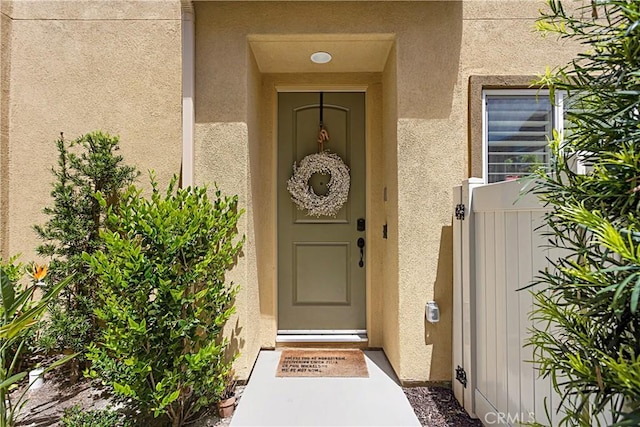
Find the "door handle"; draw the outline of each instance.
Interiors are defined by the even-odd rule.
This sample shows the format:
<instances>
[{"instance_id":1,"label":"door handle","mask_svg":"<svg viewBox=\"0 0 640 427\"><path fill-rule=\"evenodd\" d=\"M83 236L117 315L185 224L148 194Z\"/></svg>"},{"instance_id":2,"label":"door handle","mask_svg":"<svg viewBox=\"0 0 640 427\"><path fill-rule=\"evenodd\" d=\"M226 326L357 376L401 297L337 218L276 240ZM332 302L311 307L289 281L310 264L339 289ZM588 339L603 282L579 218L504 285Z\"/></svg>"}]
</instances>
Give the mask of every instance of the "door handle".
<instances>
[{"instance_id":1,"label":"door handle","mask_svg":"<svg viewBox=\"0 0 640 427\"><path fill-rule=\"evenodd\" d=\"M359 267L364 267L364 262L363 258L364 254L365 241L364 238L360 237L357 241L357 245L360 249L360 256Z\"/></svg>"}]
</instances>

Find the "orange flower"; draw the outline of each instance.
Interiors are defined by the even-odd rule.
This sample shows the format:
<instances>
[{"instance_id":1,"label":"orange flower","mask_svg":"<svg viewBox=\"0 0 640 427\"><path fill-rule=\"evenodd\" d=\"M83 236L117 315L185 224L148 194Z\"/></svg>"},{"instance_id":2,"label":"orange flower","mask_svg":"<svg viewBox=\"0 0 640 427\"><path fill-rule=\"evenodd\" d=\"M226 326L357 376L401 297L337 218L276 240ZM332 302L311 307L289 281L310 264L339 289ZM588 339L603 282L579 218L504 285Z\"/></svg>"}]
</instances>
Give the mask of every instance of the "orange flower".
<instances>
[{"instance_id":1,"label":"orange flower","mask_svg":"<svg viewBox=\"0 0 640 427\"><path fill-rule=\"evenodd\" d=\"M34 264L33 269L33 271L31 275L35 280L39 282L40 281L46 277L48 269L47 265L44 265Z\"/></svg>"}]
</instances>

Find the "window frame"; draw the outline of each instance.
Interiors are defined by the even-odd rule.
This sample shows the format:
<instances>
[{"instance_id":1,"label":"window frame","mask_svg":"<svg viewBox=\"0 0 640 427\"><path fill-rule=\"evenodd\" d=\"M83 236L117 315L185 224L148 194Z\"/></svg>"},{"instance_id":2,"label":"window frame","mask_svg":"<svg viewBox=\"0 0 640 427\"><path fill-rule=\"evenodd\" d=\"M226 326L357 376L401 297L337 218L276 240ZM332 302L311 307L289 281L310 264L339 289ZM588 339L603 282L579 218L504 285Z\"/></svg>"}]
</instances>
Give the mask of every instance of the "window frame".
<instances>
[{"instance_id":1,"label":"window frame","mask_svg":"<svg viewBox=\"0 0 640 427\"><path fill-rule=\"evenodd\" d=\"M483 87L481 99L481 116L482 128L481 132L482 138L482 178L485 183L489 183L488 175L489 169L488 125L487 96L526 96L549 97L550 89L540 88L527 89L515 87L487 88ZM562 135L564 131L564 105L565 93L562 91L556 91L551 106L552 129ZM506 182L503 180L495 183Z\"/></svg>"}]
</instances>

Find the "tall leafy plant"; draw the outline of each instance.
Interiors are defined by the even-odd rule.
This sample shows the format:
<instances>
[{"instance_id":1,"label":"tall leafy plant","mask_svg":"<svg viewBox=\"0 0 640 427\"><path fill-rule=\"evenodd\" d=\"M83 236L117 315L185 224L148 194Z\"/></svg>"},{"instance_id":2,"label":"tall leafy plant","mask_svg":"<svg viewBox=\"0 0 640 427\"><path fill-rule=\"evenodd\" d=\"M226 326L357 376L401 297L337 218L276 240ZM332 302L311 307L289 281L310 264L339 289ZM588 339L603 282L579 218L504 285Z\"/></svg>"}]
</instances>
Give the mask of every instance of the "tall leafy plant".
<instances>
[{"instance_id":1,"label":"tall leafy plant","mask_svg":"<svg viewBox=\"0 0 640 427\"><path fill-rule=\"evenodd\" d=\"M225 274L235 263L242 247L242 239L237 239L237 226L240 215L237 198L223 196L217 189L211 199L206 188L177 189L175 176L163 195L152 176L152 193L149 199L132 186L116 207L109 208L108 231L102 232L105 248L84 256L99 283L98 297L101 303L95 314L104 326L103 332L87 354L93 365L88 374L112 388L115 394L136 404L144 414L169 417L172 426L180 426L195 419L201 411L219 399L224 390L235 352L228 349L228 340L222 336L224 325L234 311L233 303L238 287L225 281ZM107 207L107 199L98 196L103 209Z\"/></svg>"},{"instance_id":2,"label":"tall leafy plant","mask_svg":"<svg viewBox=\"0 0 640 427\"><path fill-rule=\"evenodd\" d=\"M7 263L0 261L0 295L1 299L0 310L0 427L10 427L15 425L19 413L27 400L27 394L30 384L24 384L22 390L18 389L19 384L24 382L28 372L20 368L19 362L27 348L30 333L38 321L44 314L48 304L72 278L70 277L50 287L48 291L39 299L34 301L34 297L37 287L38 281L46 274L46 270L36 270L33 275L33 282L25 287L18 282L21 277L22 264L16 263L13 257ZM48 371L66 362L76 355L70 355L49 365L43 372Z\"/></svg>"},{"instance_id":3,"label":"tall leafy plant","mask_svg":"<svg viewBox=\"0 0 640 427\"><path fill-rule=\"evenodd\" d=\"M557 33L562 38L580 42L586 50L568 65L544 76L541 83L548 85L552 91L562 90L568 93L567 130L565 135L558 135L551 145L554 161L550 173L540 172L538 184L534 190L551 209L546 216L550 245L563 255L540 278L541 290L535 294L536 306L532 315L536 326L530 339L537 365L543 375L551 378L555 389L562 397L558 425L584 426L599 425L603 414L611 410L617 425L640 425L640 0L597 0L580 9L567 10L559 0L550 0L548 9L538 23L541 31ZM589 172L583 175L575 171L578 163L584 164Z\"/></svg>"},{"instance_id":4,"label":"tall leafy plant","mask_svg":"<svg viewBox=\"0 0 640 427\"><path fill-rule=\"evenodd\" d=\"M95 337L98 327L94 314L97 282L82 258L82 253L93 253L104 246L98 233L103 227L106 208L117 201L119 192L131 184L137 175L134 168L123 164L123 157L115 153L119 148L119 138L96 130L69 142L62 135L56 142L58 153L58 164L52 171L55 178L51 194L54 205L44 208L44 212L50 219L43 225L34 226L35 230L44 243L37 247L37 253L51 258L49 284L56 283L73 274L72 281L51 304L51 312L39 344L47 350L82 352ZM102 207L94 196L96 192L102 193L107 203Z\"/></svg>"}]
</instances>

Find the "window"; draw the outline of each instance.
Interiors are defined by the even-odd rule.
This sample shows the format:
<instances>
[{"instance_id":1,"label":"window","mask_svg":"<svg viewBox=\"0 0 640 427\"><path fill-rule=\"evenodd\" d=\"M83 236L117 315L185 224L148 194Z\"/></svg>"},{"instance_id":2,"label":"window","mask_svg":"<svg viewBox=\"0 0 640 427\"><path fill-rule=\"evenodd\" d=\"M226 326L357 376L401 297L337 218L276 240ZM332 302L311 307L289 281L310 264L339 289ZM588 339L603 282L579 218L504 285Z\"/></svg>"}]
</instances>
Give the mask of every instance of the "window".
<instances>
[{"instance_id":1,"label":"window","mask_svg":"<svg viewBox=\"0 0 640 427\"><path fill-rule=\"evenodd\" d=\"M516 179L530 174L540 167L547 167L549 163L548 141L553 137L553 130L562 131L562 94L557 94L555 105L550 102L548 90L528 90L500 89L500 90L483 90L483 166L485 182L491 183Z\"/></svg>"}]
</instances>

